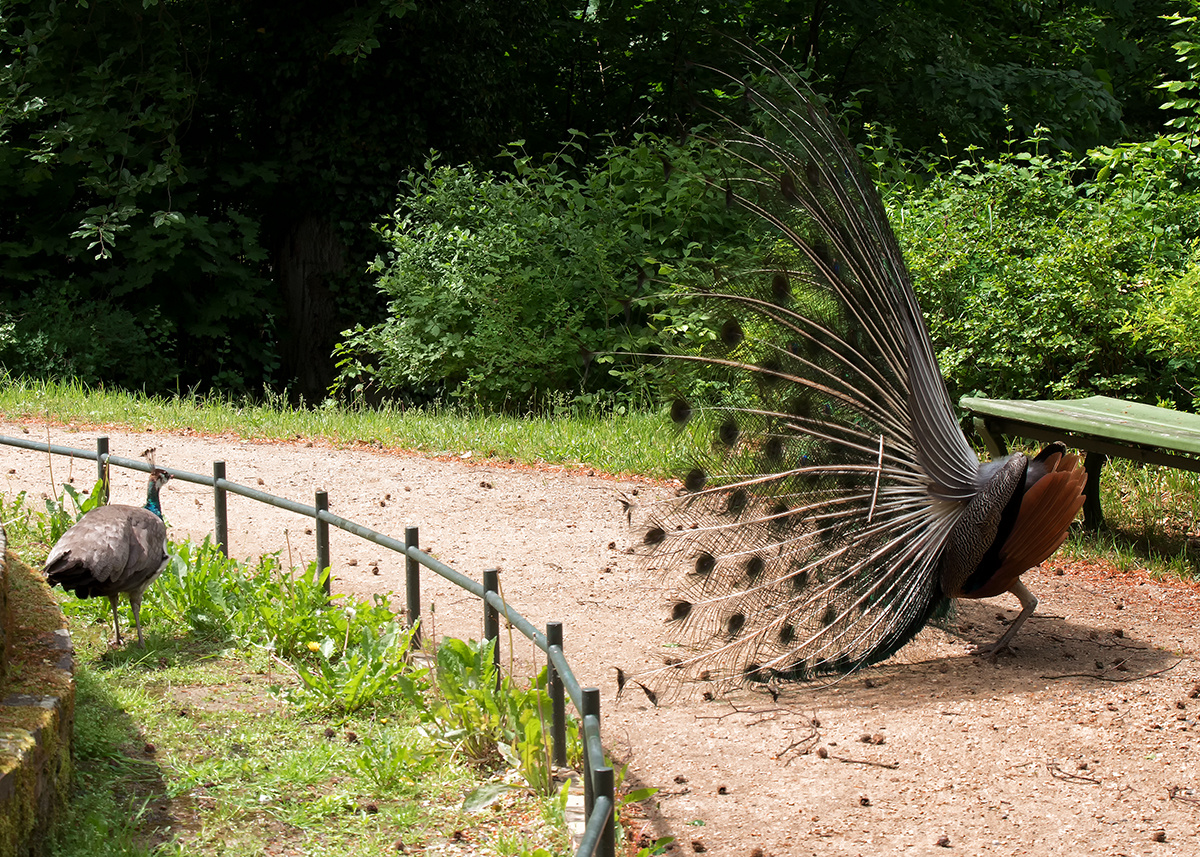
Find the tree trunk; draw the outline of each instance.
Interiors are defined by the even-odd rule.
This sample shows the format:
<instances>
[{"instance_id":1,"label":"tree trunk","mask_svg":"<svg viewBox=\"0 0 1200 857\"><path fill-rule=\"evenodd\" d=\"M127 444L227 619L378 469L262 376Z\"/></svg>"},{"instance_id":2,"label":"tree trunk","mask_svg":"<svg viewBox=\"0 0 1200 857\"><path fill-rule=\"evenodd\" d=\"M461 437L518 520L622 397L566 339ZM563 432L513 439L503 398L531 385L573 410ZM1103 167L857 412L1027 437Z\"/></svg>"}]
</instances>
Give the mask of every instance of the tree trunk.
<instances>
[{"instance_id":1,"label":"tree trunk","mask_svg":"<svg viewBox=\"0 0 1200 857\"><path fill-rule=\"evenodd\" d=\"M327 220L309 215L293 224L277 247L276 268L285 310L282 341L282 366L284 377L294 379L295 392L311 403L323 400L335 374L332 353L339 330L335 300L328 284L328 277L342 272L345 264L345 247Z\"/></svg>"}]
</instances>

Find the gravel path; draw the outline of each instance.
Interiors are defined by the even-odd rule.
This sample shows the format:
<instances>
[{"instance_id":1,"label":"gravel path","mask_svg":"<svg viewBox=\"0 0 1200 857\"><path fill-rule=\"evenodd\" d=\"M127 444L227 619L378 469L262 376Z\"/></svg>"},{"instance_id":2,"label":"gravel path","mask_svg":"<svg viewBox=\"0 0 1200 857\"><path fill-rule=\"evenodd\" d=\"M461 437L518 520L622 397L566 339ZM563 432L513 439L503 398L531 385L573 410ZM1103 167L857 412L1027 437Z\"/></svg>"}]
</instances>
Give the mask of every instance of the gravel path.
<instances>
[{"instance_id":1,"label":"gravel path","mask_svg":"<svg viewBox=\"0 0 1200 857\"><path fill-rule=\"evenodd\" d=\"M331 511L401 539L407 524L420 526L422 549L478 580L484 568L500 567L503 593L534 625L563 620L567 654L582 684L601 687L605 743L614 758L629 765L626 784L658 786L657 799L633 825L638 836L675 835L679 853L746 855L1049 854L1070 851L1092 855L1200 855L1200 669L1196 657L1200 591L1193 586L1056 560L1024 577L1042 604L1017 639L1015 653L994 663L970 656L971 644L994 639L1017 608L1007 597L962 605L950 629L929 629L890 663L827 688L797 687L777 697L745 693L714 702L686 693L654 707L639 692L616 700L615 667L634 673L662 664L661 586L628 549L637 539L621 499L650 502L671 488L572 468L530 468L478 457L432 458L368 448L339 449L318 443L263 443L186 433L128 432L5 422L0 433L93 450L97 433L109 435L113 454L132 457L155 445L160 464L207 475L221 458L230 480L309 504L318 487L329 491ZM231 496L229 502L231 554L241 557L280 550L297 564L314 558L311 521ZM403 562L381 548L334 529L331 539L335 591L403 593ZM46 455L0 445L5 494L39 496L70 477L82 489L95 481L94 463L56 458L51 467ZM432 633L479 637L481 622L478 601L426 572L421 595ZM173 539L200 539L212 529L212 490L176 480L162 497ZM145 477L117 470L112 483L115 501L141 503ZM515 656L526 671L534 659L531 644L518 642Z\"/></svg>"}]
</instances>

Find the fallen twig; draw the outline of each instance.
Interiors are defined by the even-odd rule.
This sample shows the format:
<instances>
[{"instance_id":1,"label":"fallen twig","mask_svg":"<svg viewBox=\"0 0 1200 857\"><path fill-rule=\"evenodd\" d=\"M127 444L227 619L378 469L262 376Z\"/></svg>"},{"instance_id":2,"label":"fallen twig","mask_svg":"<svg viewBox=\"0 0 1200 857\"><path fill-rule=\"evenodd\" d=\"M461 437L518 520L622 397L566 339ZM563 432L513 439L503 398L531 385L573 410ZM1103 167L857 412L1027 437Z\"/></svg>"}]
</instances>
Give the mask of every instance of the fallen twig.
<instances>
[{"instance_id":1,"label":"fallen twig","mask_svg":"<svg viewBox=\"0 0 1200 857\"><path fill-rule=\"evenodd\" d=\"M1168 788L1168 795L1169 799L1191 804L1200 807L1200 797L1190 794L1184 794L1184 792L1192 792L1195 790L1189 789L1184 789L1178 786L1172 786Z\"/></svg>"},{"instance_id":2,"label":"fallen twig","mask_svg":"<svg viewBox=\"0 0 1200 857\"><path fill-rule=\"evenodd\" d=\"M1166 668L1143 674L1124 677L1117 677L1094 673L1082 673L1043 675L1039 677L1048 680L1053 680L1074 677L1085 677L1105 681L1120 683L1138 681L1166 673L1182 663L1184 659L1180 659Z\"/></svg>"},{"instance_id":3,"label":"fallen twig","mask_svg":"<svg viewBox=\"0 0 1200 857\"><path fill-rule=\"evenodd\" d=\"M1100 785L1100 780L1096 778L1084 775L1072 773L1063 770L1055 764L1048 764L1047 768L1051 775L1058 779L1073 782L1079 782Z\"/></svg>"}]
</instances>

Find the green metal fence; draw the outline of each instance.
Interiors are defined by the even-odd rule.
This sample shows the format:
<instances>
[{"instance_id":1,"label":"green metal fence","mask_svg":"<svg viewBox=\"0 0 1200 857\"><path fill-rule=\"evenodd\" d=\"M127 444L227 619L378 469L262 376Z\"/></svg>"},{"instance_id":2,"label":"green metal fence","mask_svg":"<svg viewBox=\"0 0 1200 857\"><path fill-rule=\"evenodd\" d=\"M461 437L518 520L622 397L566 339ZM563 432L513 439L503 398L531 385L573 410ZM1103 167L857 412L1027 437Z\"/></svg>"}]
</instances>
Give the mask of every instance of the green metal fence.
<instances>
[{"instance_id":1,"label":"green metal fence","mask_svg":"<svg viewBox=\"0 0 1200 857\"><path fill-rule=\"evenodd\" d=\"M613 769L605 761L601 740L599 688L580 686L564 655L562 622L549 622L543 634L500 596L498 569L484 570L482 582L472 579L418 549L418 527L408 526L403 542L328 511L328 492L317 491L312 505L277 496L225 479L225 461L214 461L212 477L163 466L172 478L214 488L214 541L227 554L228 540L227 494L232 493L313 519L318 570L330 567L329 530L330 525L406 556L406 619L413 624L420 618L420 567L424 567L480 598L483 604L483 638L494 642L496 666L500 664L500 616L548 656L552 719L552 758L555 765L566 766L566 698L570 699L580 716L583 737L585 828L575 857L612 857L615 853L615 781ZM97 461L98 480L104 478L106 465L147 472L152 466L144 461L111 455L107 436L97 437L95 452L0 435L0 444L53 454Z\"/></svg>"}]
</instances>

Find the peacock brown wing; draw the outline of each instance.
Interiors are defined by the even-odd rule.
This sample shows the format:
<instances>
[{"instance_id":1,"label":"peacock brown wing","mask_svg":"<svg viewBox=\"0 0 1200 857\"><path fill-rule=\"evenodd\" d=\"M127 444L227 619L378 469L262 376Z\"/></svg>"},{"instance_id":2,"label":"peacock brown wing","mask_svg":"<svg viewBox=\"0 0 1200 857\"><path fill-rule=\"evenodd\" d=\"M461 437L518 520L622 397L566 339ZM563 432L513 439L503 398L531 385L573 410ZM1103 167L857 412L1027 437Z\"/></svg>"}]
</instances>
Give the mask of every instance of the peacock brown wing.
<instances>
[{"instance_id":1,"label":"peacock brown wing","mask_svg":"<svg viewBox=\"0 0 1200 857\"><path fill-rule=\"evenodd\" d=\"M1086 475L1076 454L1063 455L1055 462L1048 462L1048 471L1024 493L1014 526L1000 553L1000 566L990 579L977 589L966 594L972 598L986 598L1008 591L1020 575L1049 558L1066 539L1071 522L1083 506Z\"/></svg>"}]
</instances>

